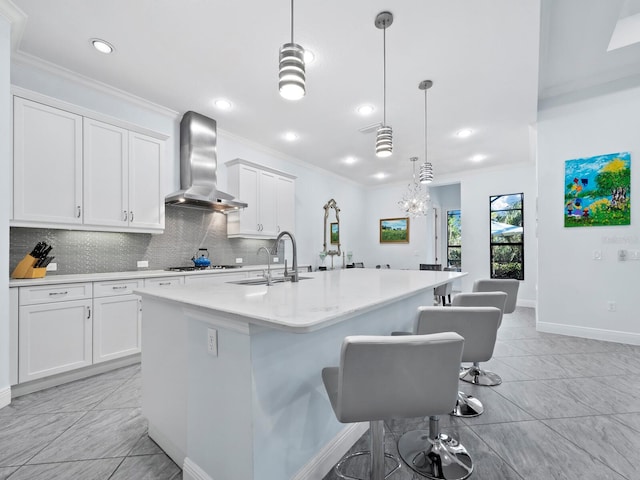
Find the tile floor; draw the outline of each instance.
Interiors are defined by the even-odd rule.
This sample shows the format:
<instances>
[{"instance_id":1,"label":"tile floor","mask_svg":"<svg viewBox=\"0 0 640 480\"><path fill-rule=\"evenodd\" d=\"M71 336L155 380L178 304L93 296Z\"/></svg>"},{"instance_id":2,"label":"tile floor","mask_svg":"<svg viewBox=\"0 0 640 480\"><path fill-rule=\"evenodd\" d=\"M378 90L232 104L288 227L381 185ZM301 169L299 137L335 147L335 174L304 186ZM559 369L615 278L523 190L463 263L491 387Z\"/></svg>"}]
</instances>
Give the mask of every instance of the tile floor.
<instances>
[{"instance_id":1,"label":"tile floor","mask_svg":"<svg viewBox=\"0 0 640 480\"><path fill-rule=\"evenodd\" d=\"M493 359L483 366L503 377L503 383L496 387L482 387L460 382L460 389L479 398L485 406L485 412L476 418L462 419L448 416L440 420L442 431L459 439L473 458L475 467L470 479L481 480L640 480L640 374L640 347L557 335L540 333L535 330L534 309L518 308L515 313L505 316L499 332ZM396 442L404 432L415 429L428 429L428 419L393 419L386 422L386 450L397 455ZM390 478L396 480L415 480L424 479L404 465L402 469ZM368 437L367 432L354 447L353 451L367 449ZM349 473L362 476L363 466L354 462ZM334 480L338 478L332 470L323 480Z\"/></svg>"},{"instance_id":2,"label":"tile floor","mask_svg":"<svg viewBox=\"0 0 640 480\"><path fill-rule=\"evenodd\" d=\"M504 318L494 356L485 366L501 375L504 381L499 387L476 387L460 381L460 389L481 398L487 409L482 416L464 420L449 417L441 418L442 430L460 439L474 459L475 469L470 479L481 480L603 480L640 480L640 462L637 458L640 440L640 347L535 332L534 309L520 308ZM140 414L140 366L136 365L14 399L10 405L0 410L0 480L176 480L182 478L181 470L147 437L146 423ZM428 428L424 418L411 419L392 419L387 422L386 449L394 453L396 440L407 430ZM405 466L389 480L417 480L421 478ZM359 451L369 438L366 433L353 448ZM331 471L323 480L338 479ZM354 472L361 466L354 464Z\"/></svg>"}]
</instances>

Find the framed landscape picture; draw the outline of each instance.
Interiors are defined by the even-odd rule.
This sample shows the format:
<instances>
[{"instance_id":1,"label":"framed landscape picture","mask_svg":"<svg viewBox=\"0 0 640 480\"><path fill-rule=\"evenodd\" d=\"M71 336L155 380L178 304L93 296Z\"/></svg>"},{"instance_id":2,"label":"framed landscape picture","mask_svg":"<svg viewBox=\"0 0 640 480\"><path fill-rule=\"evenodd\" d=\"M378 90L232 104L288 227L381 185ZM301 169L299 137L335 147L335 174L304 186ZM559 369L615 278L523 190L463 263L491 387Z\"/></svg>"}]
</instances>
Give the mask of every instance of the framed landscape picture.
<instances>
[{"instance_id":1,"label":"framed landscape picture","mask_svg":"<svg viewBox=\"0 0 640 480\"><path fill-rule=\"evenodd\" d=\"M388 219L380 219L379 233L380 243L409 243L409 218L392 218Z\"/></svg>"},{"instance_id":2,"label":"framed landscape picture","mask_svg":"<svg viewBox=\"0 0 640 480\"><path fill-rule=\"evenodd\" d=\"M330 223L330 243L333 244L339 244L339 224L336 222L332 222L334 223Z\"/></svg>"},{"instance_id":3,"label":"framed landscape picture","mask_svg":"<svg viewBox=\"0 0 640 480\"><path fill-rule=\"evenodd\" d=\"M581 227L630 225L631 190L630 185L631 171L631 157L630 152L622 152L570 160L565 161L564 227Z\"/></svg>"}]
</instances>

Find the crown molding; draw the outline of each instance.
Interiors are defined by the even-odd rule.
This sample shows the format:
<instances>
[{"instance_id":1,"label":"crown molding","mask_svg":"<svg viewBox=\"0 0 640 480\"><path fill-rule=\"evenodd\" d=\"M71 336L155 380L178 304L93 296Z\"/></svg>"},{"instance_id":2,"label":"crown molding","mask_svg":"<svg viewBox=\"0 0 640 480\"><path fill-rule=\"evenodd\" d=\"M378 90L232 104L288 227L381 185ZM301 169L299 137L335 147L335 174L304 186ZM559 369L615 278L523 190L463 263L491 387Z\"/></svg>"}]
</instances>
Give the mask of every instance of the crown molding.
<instances>
[{"instance_id":1,"label":"crown molding","mask_svg":"<svg viewBox=\"0 0 640 480\"><path fill-rule=\"evenodd\" d=\"M30 54L20 51L16 51L12 56L12 63L28 65L81 85L111 96L115 97L170 118L174 120L178 119L180 114L174 110L168 108L132 94L107 84L52 63Z\"/></svg>"},{"instance_id":2,"label":"crown molding","mask_svg":"<svg viewBox=\"0 0 640 480\"><path fill-rule=\"evenodd\" d=\"M0 16L6 19L11 24L11 47L12 51L16 51L21 41L27 18L26 14L21 10L10 0L0 0Z\"/></svg>"}]
</instances>

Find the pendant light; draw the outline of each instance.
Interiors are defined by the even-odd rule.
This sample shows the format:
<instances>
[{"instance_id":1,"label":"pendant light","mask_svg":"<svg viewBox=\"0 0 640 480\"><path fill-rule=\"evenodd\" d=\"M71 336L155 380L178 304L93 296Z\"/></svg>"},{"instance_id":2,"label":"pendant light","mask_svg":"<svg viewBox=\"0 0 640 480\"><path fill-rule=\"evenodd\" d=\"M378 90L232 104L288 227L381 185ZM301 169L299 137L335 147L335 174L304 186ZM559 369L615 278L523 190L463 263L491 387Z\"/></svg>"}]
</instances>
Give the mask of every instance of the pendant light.
<instances>
[{"instance_id":1,"label":"pendant light","mask_svg":"<svg viewBox=\"0 0 640 480\"><path fill-rule=\"evenodd\" d=\"M393 150L392 127L386 124L386 30L393 22L393 15L389 12L384 11L378 14L375 20L375 26L383 31L383 120L382 125L378 128L376 136L376 157L387 157L391 155Z\"/></svg>"},{"instance_id":2,"label":"pendant light","mask_svg":"<svg viewBox=\"0 0 640 480\"><path fill-rule=\"evenodd\" d=\"M424 184L433 182L434 177L432 164L428 161L427 152L427 90L432 87L433 83L431 80L424 80L419 85L419 89L424 91L424 119L425 117L424 126L425 130L424 137L424 162L421 166L419 175L420 183Z\"/></svg>"},{"instance_id":3,"label":"pendant light","mask_svg":"<svg viewBox=\"0 0 640 480\"><path fill-rule=\"evenodd\" d=\"M283 45L280 50L279 55L279 90L282 97L288 100L298 100L305 96L305 71L304 50L300 45L295 43L293 34L294 26L294 2L291 0L291 42Z\"/></svg>"},{"instance_id":4,"label":"pendant light","mask_svg":"<svg viewBox=\"0 0 640 480\"><path fill-rule=\"evenodd\" d=\"M399 206L406 216L414 218L427 215L430 199L428 189L425 193L421 184L416 181L415 166L415 162L419 159L416 157L411 157L410 160L413 164L413 174L412 183L409 184L407 191L398 203Z\"/></svg>"}]
</instances>

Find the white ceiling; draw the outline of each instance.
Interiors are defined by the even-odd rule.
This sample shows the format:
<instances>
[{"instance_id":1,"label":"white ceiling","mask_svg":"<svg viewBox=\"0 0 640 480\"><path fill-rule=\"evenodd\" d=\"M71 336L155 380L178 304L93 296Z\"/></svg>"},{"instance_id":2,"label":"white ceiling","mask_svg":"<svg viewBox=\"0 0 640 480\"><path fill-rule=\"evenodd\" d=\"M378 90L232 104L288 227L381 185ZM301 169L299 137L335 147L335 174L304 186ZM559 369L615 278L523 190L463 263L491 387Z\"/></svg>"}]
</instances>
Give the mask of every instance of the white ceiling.
<instances>
[{"instance_id":1,"label":"white ceiling","mask_svg":"<svg viewBox=\"0 0 640 480\"><path fill-rule=\"evenodd\" d=\"M182 113L193 110L218 120L218 128L367 185L405 181L411 176L411 156L424 160L424 93L417 88L421 80L432 79L435 85L428 92L428 155L437 176L464 170L530 161L529 127L535 124L539 89L542 99L587 86L584 80L603 58L575 57L577 50L606 48L615 22L629 0L543 0L542 17L539 0L352 0L296 1L295 6L295 41L315 53L317 60L307 67L307 97L297 102L286 101L278 95L278 49L290 39L290 0L265 1L165 0L58 0L12 0L27 18L16 56L39 58ZM358 130L382 120L382 32L373 25L377 13L390 10L395 20L387 30L387 123L394 128L394 155L380 160L374 156L375 133L362 133ZM624 75L638 66L637 45L602 54L624 64ZM95 52L88 41L96 36L114 44L116 52L108 56ZM369 117L358 116L355 108L366 102L378 109ZM211 103L221 97L234 103L231 111L218 111ZM297 142L289 143L281 136L291 130L300 134ZM475 134L465 139L455 138L461 128L472 128ZM476 154L487 155L481 163L470 160ZM542 51L540 87L538 83L539 51ZM350 165L343 162L350 155L358 160ZM383 181L374 177L380 171L388 175Z\"/></svg>"}]
</instances>

